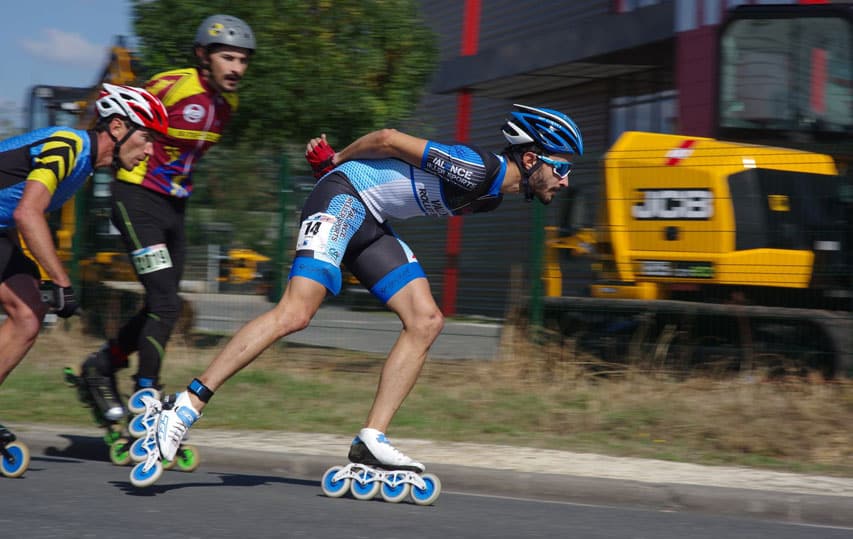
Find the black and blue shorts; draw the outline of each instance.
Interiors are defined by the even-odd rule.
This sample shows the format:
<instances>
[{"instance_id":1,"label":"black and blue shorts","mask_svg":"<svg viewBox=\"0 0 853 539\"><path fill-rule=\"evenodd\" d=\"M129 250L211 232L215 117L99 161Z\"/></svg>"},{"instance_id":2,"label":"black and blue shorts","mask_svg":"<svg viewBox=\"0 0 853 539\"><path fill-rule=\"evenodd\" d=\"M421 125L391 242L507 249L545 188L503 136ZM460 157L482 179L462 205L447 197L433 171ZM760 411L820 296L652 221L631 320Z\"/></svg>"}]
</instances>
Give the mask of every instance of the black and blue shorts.
<instances>
[{"instance_id":1,"label":"black and blue shorts","mask_svg":"<svg viewBox=\"0 0 853 539\"><path fill-rule=\"evenodd\" d=\"M309 195L303 207L294 260L289 277L299 276L311 279L323 285L333 294L337 295L341 291L342 279L340 267L342 263L372 294L385 303L397 292L414 279L426 277L425 273L409 247L394 234L387 222L379 222L366 208L355 189L342 173L332 173L322 179Z\"/></svg>"},{"instance_id":2,"label":"black and blue shorts","mask_svg":"<svg viewBox=\"0 0 853 539\"><path fill-rule=\"evenodd\" d=\"M36 263L25 254L11 235L17 233L13 230L4 229L0 231L0 282L3 282L15 275L20 274L25 274L30 275L39 281L40 278L40 272Z\"/></svg>"}]
</instances>

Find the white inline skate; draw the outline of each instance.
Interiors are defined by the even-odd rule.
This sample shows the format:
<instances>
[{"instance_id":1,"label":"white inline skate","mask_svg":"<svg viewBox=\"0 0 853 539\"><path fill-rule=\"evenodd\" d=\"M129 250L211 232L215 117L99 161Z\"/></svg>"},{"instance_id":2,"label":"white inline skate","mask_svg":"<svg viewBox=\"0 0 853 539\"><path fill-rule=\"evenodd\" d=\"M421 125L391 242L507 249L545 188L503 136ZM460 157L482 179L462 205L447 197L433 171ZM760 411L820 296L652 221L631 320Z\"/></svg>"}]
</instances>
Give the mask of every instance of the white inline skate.
<instances>
[{"instance_id":1,"label":"white inline skate","mask_svg":"<svg viewBox=\"0 0 853 539\"><path fill-rule=\"evenodd\" d=\"M129 408L138 414L128 423L128 432L136 439L130 447L130 457L136 464L130 472L130 482L137 487L146 487L155 483L160 477L165 469L175 469L185 472L193 472L200 464L199 452L194 446L177 442L174 447L166 447L158 438L158 429L166 427L167 420L179 415L187 424L182 433L201 415L186 409L187 404L181 401L187 397L184 393L168 396L163 401L159 400L159 391L151 389L143 389L134 394L129 401Z\"/></svg>"},{"instance_id":2,"label":"white inline skate","mask_svg":"<svg viewBox=\"0 0 853 539\"><path fill-rule=\"evenodd\" d=\"M429 505L435 502L441 491L441 483L438 477L430 473L424 473L425 467L420 463L413 460L395 448L383 433L375 429L363 428L352 442L349 453L350 464L343 466L334 466L325 472L321 481L321 487L324 494L330 497L342 497L349 491L355 499L368 500L374 498L378 493L386 502L397 503L402 501L410 495L413 502L419 505Z\"/></svg>"}]
</instances>

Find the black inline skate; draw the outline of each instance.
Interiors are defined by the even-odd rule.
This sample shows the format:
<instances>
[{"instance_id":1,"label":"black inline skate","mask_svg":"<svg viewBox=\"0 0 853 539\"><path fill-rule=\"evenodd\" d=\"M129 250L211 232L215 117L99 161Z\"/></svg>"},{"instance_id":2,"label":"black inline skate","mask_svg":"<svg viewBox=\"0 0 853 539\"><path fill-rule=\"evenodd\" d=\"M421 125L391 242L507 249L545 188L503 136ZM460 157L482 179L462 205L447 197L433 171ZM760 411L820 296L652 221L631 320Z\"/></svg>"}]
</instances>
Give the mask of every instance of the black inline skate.
<instances>
[{"instance_id":1,"label":"black inline skate","mask_svg":"<svg viewBox=\"0 0 853 539\"><path fill-rule=\"evenodd\" d=\"M78 400L90 409L96 424L106 430L103 438L108 447L111 463L118 465L125 465L131 463L130 450L131 441L123 420L128 415L122 403L110 362L109 352L106 345L99 350L89 355L82 365L79 374L71 367L66 367L63 372L66 383L76 388Z\"/></svg>"}]
</instances>

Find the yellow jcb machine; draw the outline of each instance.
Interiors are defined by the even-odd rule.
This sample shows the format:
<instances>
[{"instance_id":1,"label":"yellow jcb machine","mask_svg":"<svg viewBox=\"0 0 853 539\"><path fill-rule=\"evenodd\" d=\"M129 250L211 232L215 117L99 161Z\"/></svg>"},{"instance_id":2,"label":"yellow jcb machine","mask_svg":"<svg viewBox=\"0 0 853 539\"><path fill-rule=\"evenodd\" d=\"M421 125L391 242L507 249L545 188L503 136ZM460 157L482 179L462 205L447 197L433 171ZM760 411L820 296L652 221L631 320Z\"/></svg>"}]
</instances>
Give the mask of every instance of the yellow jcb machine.
<instances>
[{"instance_id":1,"label":"yellow jcb machine","mask_svg":"<svg viewBox=\"0 0 853 539\"><path fill-rule=\"evenodd\" d=\"M271 275L270 258L250 249L234 248L227 250L227 255L220 260L219 288L221 292L242 292L266 295L271 282Z\"/></svg>"},{"instance_id":2,"label":"yellow jcb machine","mask_svg":"<svg viewBox=\"0 0 853 539\"><path fill-rule=\"evenodd\" d=\"M853 324L850 316L853 287L851 216L853 187L849 178L840 177L831 156L782 148L726 142L707 138L627 131L613 145L603 159L603 177L595 225L569 237L551 239L545 274L550 314L561 321L561 328L598 355L611 359L639 358L662 364L688 365L715 363L737 368L762 358L784 368L792 365L817 367L829 375L853 367ZM570 249L574 255L591 253L593 281L589 285L587 298L564 298L560 291L559 249Z\"/></svg>"}]
</instances>

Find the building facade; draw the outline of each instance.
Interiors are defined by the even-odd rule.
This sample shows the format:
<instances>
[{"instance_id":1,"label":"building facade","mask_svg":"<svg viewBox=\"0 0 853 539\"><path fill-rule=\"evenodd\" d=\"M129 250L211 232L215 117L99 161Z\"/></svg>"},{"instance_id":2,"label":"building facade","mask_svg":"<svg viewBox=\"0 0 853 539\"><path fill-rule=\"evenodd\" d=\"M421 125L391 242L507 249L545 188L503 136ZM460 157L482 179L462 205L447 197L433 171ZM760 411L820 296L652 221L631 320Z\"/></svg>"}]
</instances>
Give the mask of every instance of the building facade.
<instances>
[{"instance_id":1,"label":"building facade","mask_svg":"<svg viewBox=\"0 0 853 539\"><path fill-rule=\"evenodd\" d=\"M578 189L562 193L547 210L547 223L563 230L591 223L601 156L622 131L638 130L701 136L716 136L718 30L730 8L759 1L693 0L424 0L422 14L438 36L440 62L428 90L408 131L439 140L462 140L496 152L504 146L499 129L513 103L555 108L569 114L582 129L586 154L577 162L570 179ZM525 294L535 276L529 274L533 232L533 205L509 196L496 212L445 221L403 223L395 226L421 259L446 314L474 314L503 317L514 293ZM578 282L565 288L569 294L583 294L583 272L578 265Z\"/></svg>"}]
</instances>

